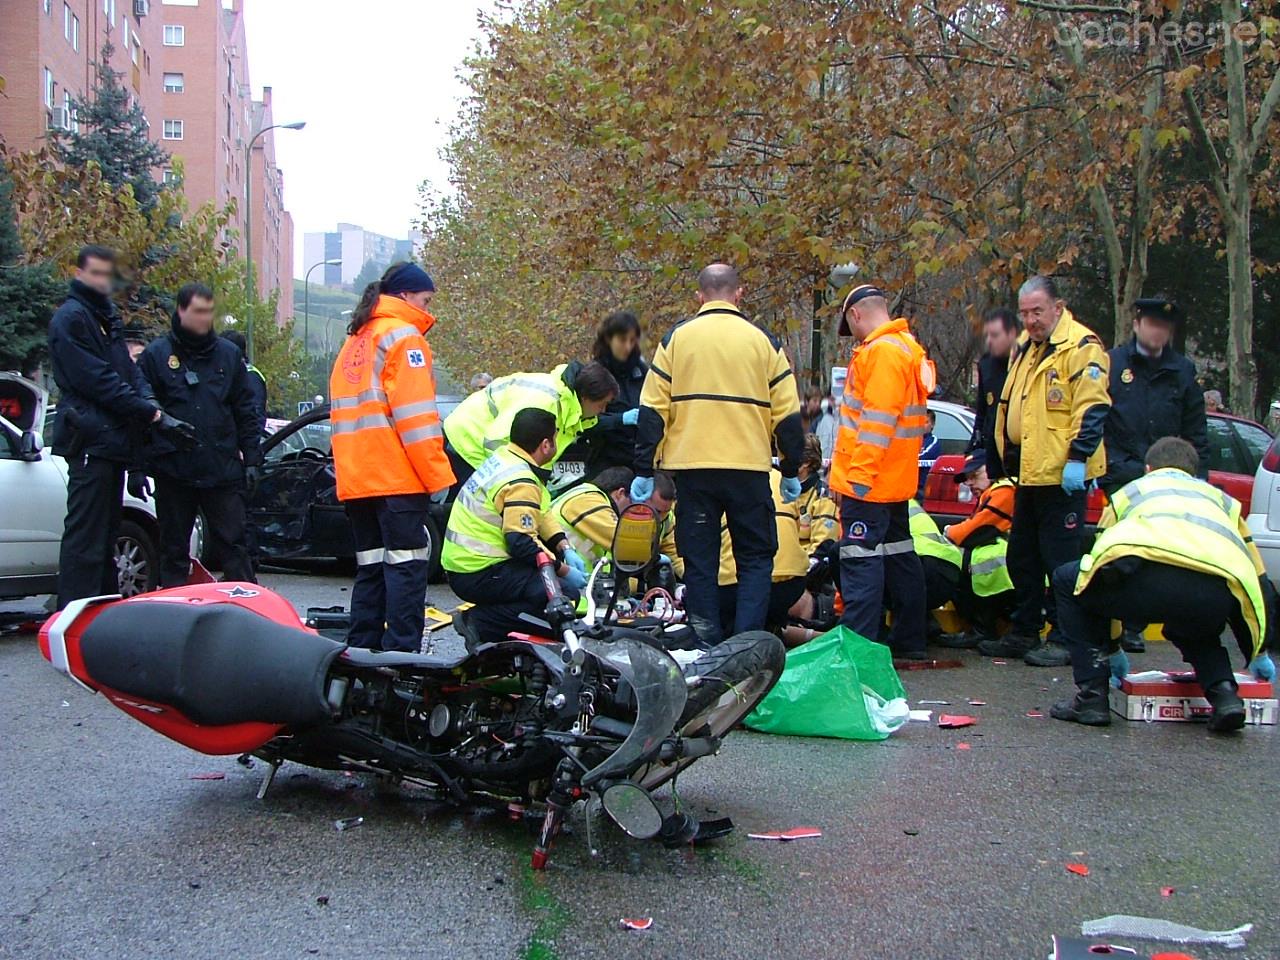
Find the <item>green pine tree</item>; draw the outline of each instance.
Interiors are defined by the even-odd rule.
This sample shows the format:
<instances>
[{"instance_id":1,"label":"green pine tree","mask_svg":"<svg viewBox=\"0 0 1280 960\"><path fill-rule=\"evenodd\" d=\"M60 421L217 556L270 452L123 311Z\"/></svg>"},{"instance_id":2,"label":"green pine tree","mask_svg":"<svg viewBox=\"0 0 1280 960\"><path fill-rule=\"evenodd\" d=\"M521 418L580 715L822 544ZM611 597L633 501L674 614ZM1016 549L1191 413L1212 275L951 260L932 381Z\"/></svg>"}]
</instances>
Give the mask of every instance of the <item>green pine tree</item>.
<instances>
[{"instance_id":1,"label":"green pine tree","mask_svg":"<svg viewBox=\"0 0 1280 960\"><path fill-rule=\"evenodd\" d=\"M0 157L0 369L27 373L42 359L47 343L47 327L53 311L65 296L65 285L51 264L26 265L21 262L23 252L18 234L12 195L12 183L7 166Z\"/></svg>"},{"instance_id":2,"label":"green pine tree","mask_svg":"<svg viewBox=\"0 0 1280 960\"><path fill-rule=\"evenodd\" d=\"M374 260L368 258L363 265L361 270L355 279L353 284L353 288L356 293L362 293L366 286L370 283L379 280L382 274L383 268L378 265Z\"/></svg>"},{"instance_id":3,"label":"green pine tree","mask_svg":"<svg viewBox=\"0 0 1280 960\"><path fill-rule=\"evenodd\" d=\"M153 171L169 163L169 154L150 138L146 119L139 103L135 100L132 104L121 74L109 65L114 49L108 40L103 46L96 67L96 82L90 99L73 99L72 104L78 128L74 131L56 130L49 137L58 160L69 166L82 167L92 160L98 164L106 181L116 187L130 185L141 208L145 210L152 208L162 186L154 180Z\"/></svg>"}]
</instances>

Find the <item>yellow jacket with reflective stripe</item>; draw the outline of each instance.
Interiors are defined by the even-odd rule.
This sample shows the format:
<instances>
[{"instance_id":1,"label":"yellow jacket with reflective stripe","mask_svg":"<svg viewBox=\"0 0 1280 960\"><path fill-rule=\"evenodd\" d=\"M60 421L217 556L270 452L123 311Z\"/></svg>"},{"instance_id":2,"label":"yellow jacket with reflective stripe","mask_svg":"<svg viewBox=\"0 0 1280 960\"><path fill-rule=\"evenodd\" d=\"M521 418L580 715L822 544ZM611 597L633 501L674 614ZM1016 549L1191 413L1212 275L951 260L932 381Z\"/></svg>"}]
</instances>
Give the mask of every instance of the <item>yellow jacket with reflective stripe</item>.
<instances>
[{"instance_id":1,"label":"yellow jacket with reflective stripe","mask_svg":"<svg viewBox=\"0 0 1280 960\"><path fill-rule=\"evenodd\" d=\"M805 576L809 569L809 557L801 544L798 529L799 510L796 502L786 504L782 502L780 489L781 473L774 469L770 474L774 505L778 547L774 558L772 581L776 583ZM727 525L722 524L719 576L719 585L737 584L737 572Z\"/></svg>"},{"instance_id":2,"label":"yellow jacket with reflective stripe","mask_svg":"<svg viewBox=\"0 0 1280 960\"><path fill-rule=\"evenodd\" d=\"M807 554L812 555L815 549L825 542L837 540L839 536L839 511L834 501L822 494L817 484L803 492L795 503L799 514L799 531L801 543Z\"/></svg>"},{"instance_id":3,"label":"yellow jacket with reflective stripe","mask_svg":"<svg viewBox=\"0 0 1280 960\"><path fill-rule=\"evenodd\" d=\"M1131 556L1224 578L1239 604L1254 641L1253 655L1260 650L1266 631L1266 606L1259 581L1265 568L1249 533L1240 504L1224 492L1173 467L1151 472L1117 490L1099 522L1099 533L1090 552L1082 558L1075 593L1082 593L1098 570L1119 559Z\"/></svg>"},{"instance_id":4,"label":"yellow jacket with reflective stripe","mask_svg":"<svg viewBox=\"0 0 1280 960\"><path fill-rule=\"evenodd\" d=\"M547 465L552 465L579 434L595 425L596 418L584 418L580 400L563 377L568 365L560 365L550 373L517 373L496 379L483 389L468 396L447 418L444 429L450 445L470 465L477 467L495 450L509 442L512 421L520 410L534 408L549 412L555 417L557 426L557 453Z\"/></svg>"},{"instance_id":5,"label":"yellow jacket with reflective stripe","mask_svg":"<svg viewBox=\"0 0 1280 960\"><path fill-rule=\"evenodd\" d=\"M765 472L771 470L773 437L780 423L792 416L797 419L796 441L803 439L799 429L799 395L788 360L776 340L748 320L734 305L723 301L709 301L692 318L676 325L664 338L654 356L642 389L641 404L661 420L661 438L651 462L636 464L642 474L652 465L668 470L717 468ZM784 460L798 457L799 450L781 450ZM642 409L641 444L647 433Z\"/></svg>"},{"instance_id":6,"label":"yellow jacket with reflective stripe","mask_svg":"<svg viewBox=\"0 0 1280 960\"><path fill-rule=\"evenodd\" d=\"M442 553L442 566L447 571L458 573L476 572L508 559L507 533L519 533L537 540L551 552L556 542L564 535L553 517L549 494L535 472L535 467L519 449L509 444L494 452L463 485L450 511Z\"/></svg>"},{"instance_id":7,"label":"yellow jacket with reflective stripe","mask_svg":"<svg viewBox=\"0 0 1280 960\"><path fill-rule=\"evenodd\" d=\"M456 481L443 448L443 435L436 401L432 356L424 334L434 325L434 317L399 298L382 295L375 304L370 319L343 344L330 377L332 444L339 500L435 492L450 486Z\"/></svg>"},{"instance_id":8,"label":"yellow jacket with reflective stripe","mask_svg":"<svg viewBox=\"0 0 1280 960\"><path fill-rule=\"evenodd\" d=\"M909 334L907 320L900 318L881 325L853 350L841 403L838 430L829 481L831 490L871 502L889 503L907 501L914 496L919 480L919 455L922 439L927 430L927 401L934 374L931 362L918 342Z\"/></svg>"},{"instance_id":9,"label":"yellow jacket with reflective stripe","mask_svg":"<svg viewBox=\"0 0 1280 960\"><path fill-rule=\"evenodd\" d=\"M615 504L607 493L590 482L571 488L552 502L552 512L574 549L586 560L589 570L596 562L610 555L618 520Z\"/></svg>"},{"instance_id":10,"label":"yellow jacket with reflective stripe","mask_svg":"<svg viewBox=\"0 0 1280 960\"><path fill-rule=\"evenodd\" d=\"M1017 345L997 409L995 435L999 454L1004 457L1008 446L1020 446L1018 482L1021 486L1058 486L1061 482L1063 469L1078 441L1087 443L1086 478L1091 479L1104 475L1107 466L1101 436L1106 411L1109 407L1109 357L1100 339L1065 309L1045 344L1037 347L1024 332ZM1010 436L1008 421L1011 401L1020 403L1020 437Z\"/></svg>"},{"instance_id":11,"label":"yellow jacket with reflective stripe","mask_svg":"<svg viewBox=\"0 0 1280 960\"><path fill-rule=\"evenodd\" d=\"M959 569L963 561L963 551L944 536L931 516L915 500L911 500L908 505L909 515L909 526L915 551L918 555L935 557L948 563Z\"/></svg>"}]
</instances>

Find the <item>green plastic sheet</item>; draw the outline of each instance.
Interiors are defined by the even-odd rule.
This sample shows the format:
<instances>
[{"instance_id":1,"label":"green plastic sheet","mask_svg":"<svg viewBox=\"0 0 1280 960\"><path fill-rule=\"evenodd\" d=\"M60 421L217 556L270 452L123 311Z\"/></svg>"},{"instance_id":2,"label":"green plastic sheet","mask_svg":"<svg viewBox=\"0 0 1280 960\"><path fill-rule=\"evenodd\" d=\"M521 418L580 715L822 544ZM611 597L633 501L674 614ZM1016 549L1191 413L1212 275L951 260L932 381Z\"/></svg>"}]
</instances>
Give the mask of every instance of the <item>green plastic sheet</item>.
<instances>
[{"instance_id":1,"label":"green plastic sheet","mask_svg":"<svg viewBox=\"0 0 1280 960\"><path fill-rule=\"evenodd\" d=\"M865 693L869 692L884 701L905 697L905 692L892 663L892 653L887 646L872 642L845 627L837 628L787 653L784 672L776 685L744 722L750 729L782 735L828 737L857 740L884 740L890 734L874 723L869 713Z\"/></svg>"}]
</instances>

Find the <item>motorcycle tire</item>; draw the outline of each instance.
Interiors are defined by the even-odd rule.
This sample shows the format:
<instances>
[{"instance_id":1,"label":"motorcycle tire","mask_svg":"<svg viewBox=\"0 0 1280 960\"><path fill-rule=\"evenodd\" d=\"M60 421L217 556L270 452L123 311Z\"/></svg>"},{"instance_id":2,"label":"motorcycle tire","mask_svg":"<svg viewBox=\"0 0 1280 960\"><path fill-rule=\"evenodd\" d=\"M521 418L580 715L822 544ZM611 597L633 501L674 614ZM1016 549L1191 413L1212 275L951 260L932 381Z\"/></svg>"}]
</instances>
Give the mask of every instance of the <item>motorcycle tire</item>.
<instances>
[{"instance_id":1,"label":"motorcycle tire","mask_svg":"<svg viewBox=\"0 0 1280 960\"><path fill-rule=\"evenodd\" d=\"M785 647L776 636L765 631L752 631L735 636L715 646L685 670L686 677L701 677L702 681L691 688L677 729L680 735L690 737L704 736L723 737L763 699L781 676L785 663ZM692 763L697 758L682 758L671 763L653 764L638 774L637 779L645 789L652 790L673 777Z\"/></svg>"}]
</instances>

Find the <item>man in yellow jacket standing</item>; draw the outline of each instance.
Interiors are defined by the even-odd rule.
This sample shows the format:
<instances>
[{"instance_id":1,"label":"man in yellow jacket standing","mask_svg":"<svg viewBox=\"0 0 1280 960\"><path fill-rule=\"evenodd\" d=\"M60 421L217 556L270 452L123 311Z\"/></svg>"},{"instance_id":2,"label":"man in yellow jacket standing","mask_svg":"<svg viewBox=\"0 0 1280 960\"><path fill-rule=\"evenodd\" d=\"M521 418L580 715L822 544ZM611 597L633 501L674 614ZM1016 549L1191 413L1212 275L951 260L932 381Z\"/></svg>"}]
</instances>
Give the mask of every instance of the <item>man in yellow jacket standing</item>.
<instances>
[{"instance_id":1,"label":"man in yellow jacket standing","mask_svg":"<svg viewBox=\"0 0 1280 960\"><path fill-rule=\"evenodd\" d=\"M1033 276L1019 289L1019 313L1025 330L1012 354L996 417L996 441L1006 475L1018 479L1007 559L1015 590L1013 629L1003 638L984 641L977 649L987 656L1021 657L1032 666L1063 666L1070 662L1070 654L1054 633L1042 643L1040 635L1046 617L1058 629L1053 596L1045 591L1045 577L1061 565L1081 559L1086 493L1089 483L1106 473L1105 455L1101 441L1110 406L1107 351L1099 338L1072 316L1050 277Z\"/></svg>"},{"instance_id":2,"label":"man in yellow jacket standing","mask_svg":"<svg viewBox=\"0 0 1280 960\"><path fill-rule=\"evenodd\" d=\"M698 281L700 308L695 316L676 325L661 341L643 385L637 426L636 477L631 486L631 500L642 503L652 496L656 466L676 474L676 544L685 563L686 609L701 644L711 647L722 639L718 584L721 520L726 518L739 579L734 632L763 629L769 602L776 533L769 475L774 441L779 452L783 502L794 502L802 491L797 475L803 448L799 396L789 363L777 340L750 322L737 306L742 294L737 271L727 264L713 264L701 270Z\"/></svg>"}]
</instances>

